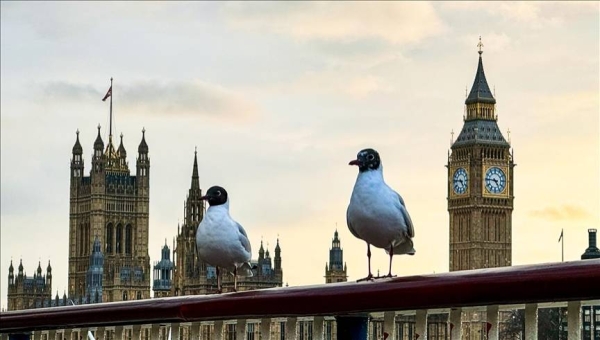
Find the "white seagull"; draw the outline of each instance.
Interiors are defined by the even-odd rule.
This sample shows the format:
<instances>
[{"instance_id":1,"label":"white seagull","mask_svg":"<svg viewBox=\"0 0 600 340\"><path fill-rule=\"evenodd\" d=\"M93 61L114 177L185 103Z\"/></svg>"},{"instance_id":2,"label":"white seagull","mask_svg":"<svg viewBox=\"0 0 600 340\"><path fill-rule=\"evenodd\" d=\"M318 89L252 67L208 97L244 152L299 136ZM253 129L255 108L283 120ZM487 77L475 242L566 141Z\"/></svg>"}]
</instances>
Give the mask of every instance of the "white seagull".
<instances>
[{"instance_id":1,"label":"white seagull","mask_svg":"<svg viewBox=\"0 0 600 340\"><path fill-rule=\"evenodd\" d=\"M223 188L218 186L212 186L201 199L208 201L209 206L203 219L199 224L196 235L196 243L198 256L203 261L211 265L216 267L218 292L222 293L221 280L219 269L222 269L234 275L234 291L237 291L237 276L244 276L248 277L253 276L252 268L250 264L251 256L251 246L247 235L244 229L241 225L231 218L229 211L229 203L227 191Z\"/></svg>"},{"instance_id":2,"label":"white seagull","mask_svg":"<svg viewBox=\"0 0 600 340\"><path fill-rule=\"evenodd\" d=\"M370 245L385 249L390 257L389 272L387 277L391 277L392 259L393 255L409 254L414 256L415 250L413 246L414 228L402 197L387 185L384 181L381 160L378 152L372 149L364 149L359 152L355 160L350 161L349 165L357 165L360 169L353 190L347 212L347 222L350 232L356 237L363 240L367 243L368 269L368 276L357 281L369 280L373 278L370 262L371 256Z\"/></svg>"}]
</instances>

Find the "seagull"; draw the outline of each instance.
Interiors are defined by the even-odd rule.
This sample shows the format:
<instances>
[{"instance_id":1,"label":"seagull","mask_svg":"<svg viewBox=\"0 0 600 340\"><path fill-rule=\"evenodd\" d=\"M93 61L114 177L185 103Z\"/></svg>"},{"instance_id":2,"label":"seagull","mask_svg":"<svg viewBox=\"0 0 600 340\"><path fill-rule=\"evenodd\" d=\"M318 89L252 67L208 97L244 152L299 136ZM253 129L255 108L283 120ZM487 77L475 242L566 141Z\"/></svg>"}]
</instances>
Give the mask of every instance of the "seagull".
<instances>
[{"instance_id":1,"label":"seagull","mask_svg":"<svg viewBox=\"0 0 600 340\"><path fill-rule=\"evenodd\" d=\"M363 240L367 243L368 271L368 276L360 281L373 279L370 262L371 256L370 245L385 249L390 258L388 277L392 277L391 271L393 255L407 254L414 255L415 251L413 244L414 230L412 222L402 197L384 182L382 164L379 154L376 150L368 148L360 151L355 160L350 161L348 165L355 165L359 167L359 172L353 190L347 212L347 222L350 232L356 237Z\"/></svg>"},{"instance_id":2,"label":"seagull","mask_svg":"<svg viewBox=\"0 0 600 340\"><path fill-rule=\"evenodd\" d=\"M242 226L230 217L229 210L228 192L222 187L218 186L213 186L200 199L208 201L209 206L203 219L199 224L196 235L196 245L199 258L203 261L211 265L216 267L217 285L218 294L222 292L221 281L221 277L218 269L222 269L233 274L234 278L234 291L237 291L237 276L253 277L252 268L250 264L251 256L251 246L246 232Z\"/></svg>"}]
</instances>

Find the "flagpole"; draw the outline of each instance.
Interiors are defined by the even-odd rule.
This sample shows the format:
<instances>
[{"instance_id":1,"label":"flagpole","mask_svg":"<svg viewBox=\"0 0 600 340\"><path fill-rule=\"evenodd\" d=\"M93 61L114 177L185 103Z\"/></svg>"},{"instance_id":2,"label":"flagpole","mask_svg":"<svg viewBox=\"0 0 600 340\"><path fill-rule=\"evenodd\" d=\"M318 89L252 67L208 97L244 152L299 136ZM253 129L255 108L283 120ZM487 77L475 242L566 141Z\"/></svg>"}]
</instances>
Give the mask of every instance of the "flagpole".
<instances>
[{"instance_id":1,"label":"flagpole","mask_svg":"<svg viewBox=\"0 0 600 340\"><path fill-rule=\"evenodd\" d=\"M110 103L110 115L109 122L110 120L109 127L109 140L113 139L112 138L112 106L113 102L112 98L113 98L112 92L113 78L111 77L111 83L110 90L111 88Z\"/></svg>"},{"instance_id":2,"label":"flagpole","mask_svg":"<svg viewBox=\"0 0 600 340\"><path fill-rule=\"evenodd\" d=\"M561 249L562 247L561 255L561 259L563 263L564 261L564 231L565 230L561 229Z\"/></svg>"}]
</instances>

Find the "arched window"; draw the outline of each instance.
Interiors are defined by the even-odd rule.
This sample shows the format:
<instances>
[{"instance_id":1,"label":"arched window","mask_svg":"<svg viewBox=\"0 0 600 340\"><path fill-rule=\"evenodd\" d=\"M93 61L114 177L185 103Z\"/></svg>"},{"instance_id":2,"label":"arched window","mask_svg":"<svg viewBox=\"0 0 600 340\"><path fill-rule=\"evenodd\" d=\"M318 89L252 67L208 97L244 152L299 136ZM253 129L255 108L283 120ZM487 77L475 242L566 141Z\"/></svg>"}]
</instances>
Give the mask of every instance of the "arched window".
<instances>
[{"instance_id":1,"label":"arched window","mask_svg":"<svg viewBox=\"0 0 600 340\"><path fill-rule=\"evenodd\" d=\"M122 253L122 241L123 229L121 224L120 223L117 227L116 232L116 241L115 252L119 254Z\"/></svg>"},{"instance_id":2,"label":"arched window","mask_svg":"<svg viewBox=\"0 0 600 340\"><path fill-rule=\"evenodd\" d=\"M114 227L112 223L109 223L106 227L106 237L105 252L109 254L113 252L114 234L113 235L114 231L113 232Z\"/></svg>"},{"instance_id":3,"label":"arched window","mask_svg":"<svg viewBox=\"0 0 600 340\"><path fill-rule=\"evenodd\" d=\"M123 291L122 295L122 299L123 301L127 301L128 300L128 296L127 291Z\"/></svg>"},{"instance_id":4,"label":"arched window","mask_svg":"<svg viewBox=\"0 0 600 340\"><path fill-rule=\"evenodd\" d=\"M136 298L137 300L141 300L142 299L142 295L141 291L137 291L137 295Z\"/></svg>"},{"instance_id":5,"label":"arched window","mask_svg":"<svg viewBox=\"0 0 600 340\"><path fill-rule=\"evenodd\" d=\"M129 223L126 227L125 236L125 253L127 254L131 254L132 250L132 228L130 224Z\"/></svg>"}]
</instances>

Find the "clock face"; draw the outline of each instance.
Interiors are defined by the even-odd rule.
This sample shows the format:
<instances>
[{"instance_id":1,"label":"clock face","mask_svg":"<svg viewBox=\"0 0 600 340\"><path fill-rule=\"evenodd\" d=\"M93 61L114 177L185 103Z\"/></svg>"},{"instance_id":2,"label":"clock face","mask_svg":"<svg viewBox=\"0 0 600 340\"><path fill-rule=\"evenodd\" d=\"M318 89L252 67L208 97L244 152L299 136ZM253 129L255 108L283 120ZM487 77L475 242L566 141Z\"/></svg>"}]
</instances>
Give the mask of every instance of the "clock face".
<instances>
[{"instance_id":1,"label":"clock face","mask_svg":"<svg viewBox=\"0 0 600 340\"><path fill-rule=\"evenodd\" d=\"M506 186L506 176L502 169L496 167L492 167L487 170L485 177L485 186L487 190L491 193L496 194L502 193Z\"/></svg>"},{"instance_id":2,"label":"clock face","mask_svg":"<svg viewBox=\"0 0 600 340\"><path fill-rule=\"evenodd\" d=\"M453 179L453 189L456 194L463 194L466 192L468 185L468 175L465 169L463 168L459 168L454 172Z\"/></svg>"}]
</instances>

